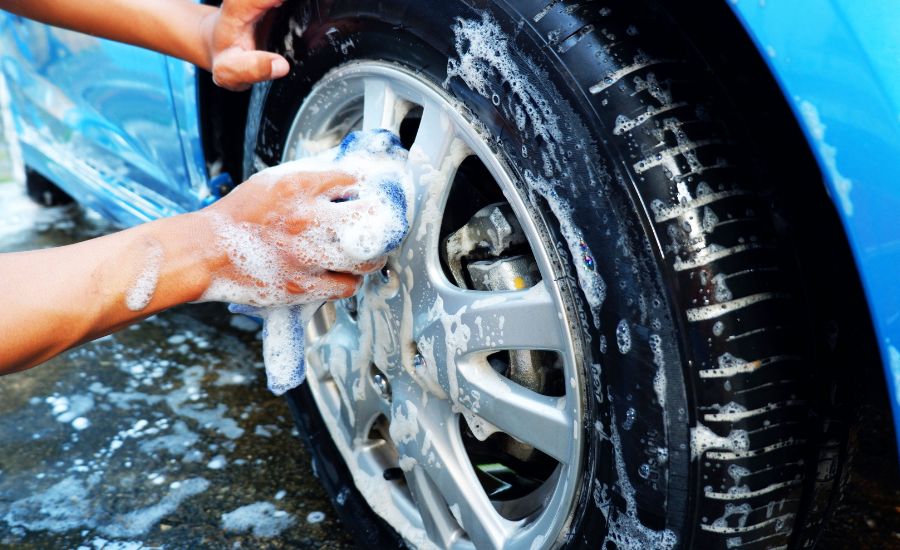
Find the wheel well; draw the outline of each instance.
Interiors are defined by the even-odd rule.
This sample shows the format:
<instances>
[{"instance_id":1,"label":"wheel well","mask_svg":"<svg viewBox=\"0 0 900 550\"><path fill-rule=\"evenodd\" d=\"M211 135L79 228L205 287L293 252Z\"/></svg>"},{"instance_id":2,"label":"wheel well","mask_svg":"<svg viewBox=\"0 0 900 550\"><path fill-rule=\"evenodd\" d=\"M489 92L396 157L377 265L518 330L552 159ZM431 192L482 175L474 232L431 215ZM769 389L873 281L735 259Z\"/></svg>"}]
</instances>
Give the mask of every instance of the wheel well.
<instances>
[{"instance_id":1,"label":"wheel well","mask_svg":"<svg viewBox=\"0 0 900 550\"><path fill-rule=\"evenodd\" d=\"M743 121L762 182L781 182L771 193L776 221L783 229L799 264L807 296L814 305L813 312L816 318L835 320L839 324L844 341L853 338L854 363L875 366L880 374L881 363L871 317L853 254L835 205L828 195L823 175L797 120L773 75L750 37L725 0L701 0L694 2L659 0L659 4L680 24L728 95L735 119Z\"/></svg>"},{"instance_id":2,"label":"wheel well","mask_svg":"<svg viewBox=\"0 0 900 550\"><path fill-rule=\"evenodd\" d=\"M854 257L838 212L828 193L821 170L788 102L760 52L725 0L701 0L694 2L657 0L657 5L668 11L682 27L728 95L734 116L743 123L762 182L779 183L770 192L774 218L798 265L802 287L798 289L806 298L809 326L815 352L814 361L824 369L834 369L821 378L833 378L831 397L834 408L832 423L850 425L850 454L838 459L844 464L852 455L859 426L874 390L887 397L887 388L872 320ZM821 504L833 511L848 479L845 473L836 483L835 497ZM807 516L800 533L818 531L824 514ZM804 506L808 509L815 508L816 504L809 499ZM819 466L828 462L820 457Z\"/></svg>"}]
</instances>

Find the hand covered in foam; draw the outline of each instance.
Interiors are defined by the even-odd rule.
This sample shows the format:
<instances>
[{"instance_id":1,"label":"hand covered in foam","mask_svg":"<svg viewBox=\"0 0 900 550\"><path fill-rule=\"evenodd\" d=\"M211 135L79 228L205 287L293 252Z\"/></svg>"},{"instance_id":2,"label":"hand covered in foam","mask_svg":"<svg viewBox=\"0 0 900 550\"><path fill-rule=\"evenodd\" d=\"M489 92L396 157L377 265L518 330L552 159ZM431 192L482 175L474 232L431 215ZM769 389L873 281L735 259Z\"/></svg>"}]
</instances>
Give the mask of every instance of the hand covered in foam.
<instances>
[{"instance_id":1,"label":"hand covered in foam","mask_svg":"<svg viewBox=\"0 0 900 550\"><path fill-rule=\"evenodd\" d=\"M339 146L314 157L288 162L259 172L224 198L205 210L214 225L223 260L202 300L221 301L257 306L285 306L346 297L355 292L361 279L359 275L379 269L383 265L386 253L397 247L409 228L407 194L402 178L407 153L395 135L383 130L350 133Z\"/></svg>"},{"instance_id":2,"label":"hand covered in foam","mask_svg":"<svg viewBox=\"0 0 900 550\"><path fill-rule=\"evenodd\" d=\"M261 171L206 211L216 229L223 260L201 300L224 301L251 307L239 307L235 311L264 319L264 356L270 389L278 395L300 384L305 378L303 359L303 327L323 301L351 296L358 289L362 274L379 269L385 262L386 254L400 245L409 230L410 190L402 177L407 153L396 136L385 130L349 133L340 146L310 158L289 162Z\"/></svg>"}]
</instances>

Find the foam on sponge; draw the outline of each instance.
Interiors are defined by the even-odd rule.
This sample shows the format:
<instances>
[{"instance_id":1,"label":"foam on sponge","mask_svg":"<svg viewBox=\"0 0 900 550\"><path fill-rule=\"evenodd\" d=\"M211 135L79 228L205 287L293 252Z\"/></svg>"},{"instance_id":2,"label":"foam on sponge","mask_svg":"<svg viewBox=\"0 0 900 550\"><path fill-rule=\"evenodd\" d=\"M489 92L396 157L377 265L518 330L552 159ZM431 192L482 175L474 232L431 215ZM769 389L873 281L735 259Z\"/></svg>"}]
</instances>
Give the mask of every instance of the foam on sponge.
<instances>
[{"instance_id":1,"label":"foam on sponge","mask_svg":"<svg viewBox=\"0 0 900 550\"><path fill-rule=\"evenodd\" d=\"M263 350L269 389L278 396L305 381L303 329L317 308L339 292L327 284L327 271L352 271L358 266L380 261L385 255L399 246L409 230L410 189L403 175L407 154L396 135L383 129L350 133L339 146L315 156L285 163L262 171L255 177L270 178L274 182L291 174L321 172L344 172L355 178L356 184L341 197L309 201L297 207L313 209L305 214L314 222L282 243L267 242L257 226L235 223L227 219L216 219L221 245L228 254L232 264L252 282L245 284L230 278L215 279L203 296L203 300L232 302L231 311L263 318ZM299 260L297 265L285 266L278 251L287 248ZM284 281L300 281L303 292L290 292L284 288Z\"/></svg>"}]
</instances>

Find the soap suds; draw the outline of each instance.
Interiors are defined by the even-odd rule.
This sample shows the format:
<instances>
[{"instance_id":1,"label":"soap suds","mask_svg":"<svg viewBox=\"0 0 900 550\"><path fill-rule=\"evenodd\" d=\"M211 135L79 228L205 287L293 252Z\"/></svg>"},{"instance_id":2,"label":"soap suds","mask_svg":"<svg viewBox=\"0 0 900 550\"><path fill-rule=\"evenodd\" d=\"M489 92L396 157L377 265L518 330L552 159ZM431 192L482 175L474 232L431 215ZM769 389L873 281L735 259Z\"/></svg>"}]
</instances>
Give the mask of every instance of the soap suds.
<instances>
[{"instance_id":1,"label":"soap suds","mask_svg":"<svg viewBox=\"0 0 900 550\"><path fill-rule=\"evenodd\" d=\"M853 184L852 180L843 175L839 169L837 159L839 149L826 141L826 131L827 127L823 122L816 106L806 100L801 100L799 104L800 113L813 140L818 151L820 160L828 174L838 195L838 202L846 217L852 217L854 210L851 195Z\"/></svg>"},{"instance_id":2,"label":"soap suds","mask_svg":"<svg viewBox=\"0 0 900 550\"><path fill-rule=\"evenodd\" d=\"M323 302L340 294L342 289L329 282L328 271L352 271L363 265L383 261L387 253L398 247L409 231L411 187L404 175L407 153L396 135L384 130L351 133L336 147L315 156L288 162L266 169L254 176L274 184L283 178L302 173L344 172L355 178L357 183L338 197L320 196L297 203L297 216L313 221L299 233L284 228L273 241L271 235L263 235L259 227L217 216L213 220L220 238L220 244L237 270L252 282L240 282L227 278L215 278L201 300L233 302L232 311L261 318L263 322L263 351L269 389L278 396L305 381L304 352L304 327ZM282 258L284 249L296 257L300 267L284 265ZM292 292L282 285L292 280L301 292Z\"/></svg>"},{"instance_id":3,"label":"soap suds","mask_svg":"<svg viewBox=\"0 0 900 550\"><path fill-rule=\"evenodd\" d=\"M143 269L134 283L127 292L126 297L126 306L133 311L141 311L148 306L156 289L159 277L163 256L163 249L159 244L154 242L149 245L145 262Z\"/></svg>"},{"instance_id":4,"label":"soap suds","mask_svg":"<svg viewBox=\"0 0 900 550\"><path fill-rule=\"evenodd\" d=\"M564 180L566 168L563 151L568 147L553 103L541 91L540 87L520 68L506 35L498 23L484 12L481 19L458 19L453 27L457 57L448 59L446 87L453 78L459 78L471 89L485 97L492 98L501 91L494 83L494 79L509 86L509 91L503 90L499 108L514 114L518 129L523 135L532 135L542 143L541 149L529 153L539 157L541 169L536 172L525 168L523 177L530 188L544 199L559 222L559 229L573 258L576 275L593 314L595 326L599 328L600 308L606 296L606 285L596 268L594 255L573 218L573 208L559 193L561 175ZM530 66L530 73L540 74L538 67ZM529 152L523 148L523 154L527 156Z\"/></svg>"},{"instance_id":5,"label":"soap suds","mask_svg":"<svg viewBox=\"0 0 900 550\"><path fill-rule=\"evenodd\" d=\"M51 412L55 417L58 422L69 424L70 422L73 428L80 430L89 426L91 422L84 416L94 408L95 404L93 397L89 394L77 394L66 397L55 394L45 398L45 402L52 407Z\"/></svg>"},{"instance_id":6,"label":"soap suds","mask_svg":"<svg viewBox=\"0 0 900 550\"><path fill-rule=\"evenodd\" d=\"M667 380L665 370L665 363L662 346L662 338L657 334L651 334L649 338L649 343L651 351L653 355L653 362L657 369L653 382L654 391L657 397L658 404L665 414L665 398L666 394Z\"/></svg>"},{"instance_id":7,"label":"soap suds","mask_svg":"<svg viewBox=\"0 0 900 550\"><path fill-rule=\"evenodd\" d=\"M707 449L725 450L735 452L746 451L750 448L749 435L746 430L731 430L727 436L720 436L702 424L698 423L696 427L691 429L691 454L692 460L699 459Z\"/></svg>"},{"instance_id":8,"label":"soap suds","mask_svg":"<svg viewBox=\"0 0 900 550\"><path fill-rule=\"evenodd\" d=\"M623 319L618 324L616 330L616 339L618 348L621 354L627 354L631 348L631 331L627 320Z\"/></svg>"},{"instance_id":9,"label":"soap suds","mask_svg":"<svg viewBox=\"0 0 900 550\"><path fill-rule=\"evenodd\" d=\"M178 509L183 501L207 490L210 484L205 478L193 478L184 481L173 488L160 502L142 509L135 510L117 518L117 523L100 529L105 535L116 537L132 537L145 534L163 518Z\"/></svg>"},{"instance_id":10,"label":"soap suds","mask_svg":"<svg viewBox=\"0 0 900 550\"><path fill-rule=\"evenodd\" d=\"M245 533L249 531L256 537L276 537L283 531L296 523L296 518L284 511L276 509L274 505L268 502L258 502L241 507L231 512L223 514L221 524L223 529L230 532Z\"/></svg>"},{"instance_id":11,"label":"soap suds","mask_svg":"<svg viewBox=\"0 0 900 550\"><path fill-rule=\"evenodd\" d=\"M639 518L635 487L630 480L622 449L621 438L616 423L615 410L611 407L611 422L608 437L613 447L615 468L617 476L618 493L625 503L625 510L614 504L606 486L596 486L594 493L594 500L607 520L609 527L606 540L615 544L615 547L625 550L638 550L649 548L669 550L675 547L678 542L678 537L670 528L657 531L644 525Z\"/></svg>"}]
</instances>

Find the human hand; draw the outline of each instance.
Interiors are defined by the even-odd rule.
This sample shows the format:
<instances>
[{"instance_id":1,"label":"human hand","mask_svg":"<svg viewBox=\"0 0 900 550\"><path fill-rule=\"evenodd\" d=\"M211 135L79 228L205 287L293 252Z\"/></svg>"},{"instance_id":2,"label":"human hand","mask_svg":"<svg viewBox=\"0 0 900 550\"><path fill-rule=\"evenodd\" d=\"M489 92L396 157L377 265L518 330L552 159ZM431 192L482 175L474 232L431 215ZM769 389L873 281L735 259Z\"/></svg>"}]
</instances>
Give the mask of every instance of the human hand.
<instances>
[{"instance_id":1,"label":"human hand","mask_svg":"<svg viewBox=\"0 0 900 550\"><path fill-rule=\"evenodd\" d=\"M201 22L201 30L209 58L208 66L213 76L213 81L221 87L234 91L247 90L253 83L283 77L289 72L290 66L284 57L275 53L259 50L256 38L256 26L268 11L281 5L284 0L224 0L220 8L207 14Z\"/></svg>"},{"instance_id":2,"label":"human hand","mask_svg":"<svg viewBox=\"0 0 900 550\"><path fill-rule=\"evenodd\" d=\"M361 275L381 268L386 260L384 256L359 260L346 253L340 242L341 229L359 224L365 217L376 215L380 204L373 200L355 199L357 179L343 172L299 172L275 168L256 174L225 197L201 212L209 219L219 250L211 284L202 299L264 306L297 304L348 297L355 293L361 281Z\"/></svg>"}]
</instances>

